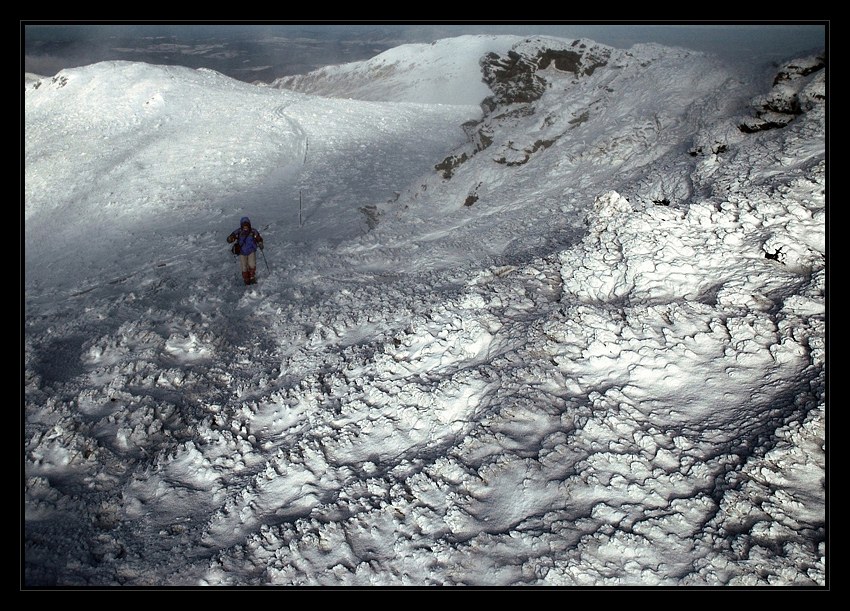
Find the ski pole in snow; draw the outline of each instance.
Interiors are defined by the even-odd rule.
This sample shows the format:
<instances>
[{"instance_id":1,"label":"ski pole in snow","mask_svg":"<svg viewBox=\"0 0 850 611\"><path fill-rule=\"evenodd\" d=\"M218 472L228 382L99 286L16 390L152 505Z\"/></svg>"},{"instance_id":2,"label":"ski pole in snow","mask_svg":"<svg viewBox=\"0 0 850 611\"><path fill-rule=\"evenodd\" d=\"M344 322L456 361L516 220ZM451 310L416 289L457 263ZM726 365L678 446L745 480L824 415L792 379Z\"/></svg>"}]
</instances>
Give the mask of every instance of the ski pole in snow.
<instances>
[{"instance_id":1,"label":"ski pole in snow","mask_svg":"<svg viewBox=\"0 0 850 611\"><path fill-rule=\"evenodd\" d=\"M242 264L239 255L231 247L230 251L234 258L236 262L237 270L237 280L239 283L243 283Z\"/></svg>"},{"instance_id":2,"label":"ski pole in snow","mask_svg":"<svg viewBox=\"0 0 850 611\"><path fill-rule=\"evenodd\" d=\"M267 261L264 254L263 249L259 249L267 269L267 271L271 272L270 271Z\"/></svg>"}]
</instances>

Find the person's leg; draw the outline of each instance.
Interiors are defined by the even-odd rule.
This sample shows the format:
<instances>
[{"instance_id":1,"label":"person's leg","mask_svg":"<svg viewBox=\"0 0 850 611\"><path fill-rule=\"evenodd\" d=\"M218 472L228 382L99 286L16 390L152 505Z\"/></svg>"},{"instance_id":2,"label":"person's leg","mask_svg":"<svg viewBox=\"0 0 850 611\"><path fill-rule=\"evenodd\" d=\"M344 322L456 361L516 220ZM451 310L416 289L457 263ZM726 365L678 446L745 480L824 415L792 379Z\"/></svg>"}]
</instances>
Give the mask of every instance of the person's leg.
<instances>
[{"instance_id":1,"label":"person's leg","mask_svg":"<svg viewBox=\"0 0 850 611\"><path fill-rule=\"evenodd\" d=\"M241 270L244 283L247 285L251 283L251 277L249 269L249 257L244 255L239 256Z\"/></svg>"},{"instance_id":2,"label":"person's leg","mask_svg":"<svg viewBox=\"0 0 850 611\"><path fill-rule=\"evenodd\" d=\"M249 279L249 283L256 283L256 250L248 255L247 260Z\"/></svg>"}]
</instances>

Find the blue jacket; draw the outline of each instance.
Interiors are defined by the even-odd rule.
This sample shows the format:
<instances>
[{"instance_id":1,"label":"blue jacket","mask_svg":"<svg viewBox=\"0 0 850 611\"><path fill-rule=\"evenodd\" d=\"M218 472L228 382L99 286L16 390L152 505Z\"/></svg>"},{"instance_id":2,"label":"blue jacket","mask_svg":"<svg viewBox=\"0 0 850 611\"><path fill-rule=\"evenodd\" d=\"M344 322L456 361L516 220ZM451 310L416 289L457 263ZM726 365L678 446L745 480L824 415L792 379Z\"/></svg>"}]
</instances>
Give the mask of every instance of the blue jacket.
<instances>
[{"instance_id":1,"label":"blue jacket","mask_svg":"<svg viewBox=\"0 0 850 611\"><path fill-rule=\"evenodd\" d=\"M263 239L257 230L251 228L249 217L243 217L240 222L240 228L233 231L227 238L228 244L238 240L240 248L240 255L248 255L256 251L259 245L263 244Z\"/></svg>"}]
</instances>

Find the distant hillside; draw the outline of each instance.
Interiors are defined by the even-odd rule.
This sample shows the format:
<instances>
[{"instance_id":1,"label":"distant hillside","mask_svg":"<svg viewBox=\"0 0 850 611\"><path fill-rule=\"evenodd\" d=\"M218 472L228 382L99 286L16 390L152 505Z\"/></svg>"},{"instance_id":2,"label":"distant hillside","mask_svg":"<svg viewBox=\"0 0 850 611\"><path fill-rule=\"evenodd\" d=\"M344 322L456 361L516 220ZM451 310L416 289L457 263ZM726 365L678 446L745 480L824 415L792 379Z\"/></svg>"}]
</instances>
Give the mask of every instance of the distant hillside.
<instances>
[{"instance_id":1,"label":"distant hillside","mask_svg":"<svg viewBox=\"0 0 850 611\"><path fill-rule=\"evenodd\" d=\"M480 59L488 53L506 53L524 38L516 36L463 36L424 44L407 44L386 51L369 60L327 67L306 74L279 78L270 86L323 96L378 101L472 105L478 104L492 93L482 79Z\"/></svg>"}]
</instances>

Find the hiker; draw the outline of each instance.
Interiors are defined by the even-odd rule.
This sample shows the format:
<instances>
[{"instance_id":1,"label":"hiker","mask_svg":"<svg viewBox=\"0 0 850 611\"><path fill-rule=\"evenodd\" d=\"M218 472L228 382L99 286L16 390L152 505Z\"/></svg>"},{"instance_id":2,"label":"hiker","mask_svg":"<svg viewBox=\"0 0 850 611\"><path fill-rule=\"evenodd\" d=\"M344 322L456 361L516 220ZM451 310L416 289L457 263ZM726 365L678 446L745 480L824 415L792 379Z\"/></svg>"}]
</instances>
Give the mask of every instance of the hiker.
<instances>
[{"instance_id":1,"label":"hiker","mask_svg":"<svg viewBox=\"0 0 850 611\"><path fill-rule=\"evenodd\" d=\"M257 230L252 229L250 220L247 216L240 219L240 228L232 232L227 238L228 243L235 243L232 249L234 253L239 255L240 264L243 280L246 285L256 283L256 249L264 249L263 239Z\"/></svg>"}]
</instances>

